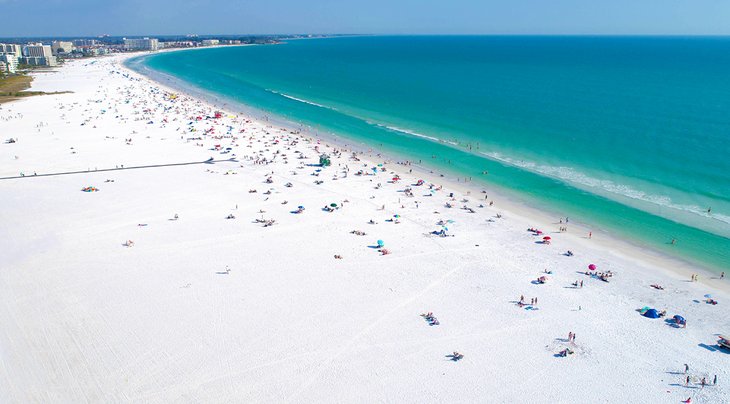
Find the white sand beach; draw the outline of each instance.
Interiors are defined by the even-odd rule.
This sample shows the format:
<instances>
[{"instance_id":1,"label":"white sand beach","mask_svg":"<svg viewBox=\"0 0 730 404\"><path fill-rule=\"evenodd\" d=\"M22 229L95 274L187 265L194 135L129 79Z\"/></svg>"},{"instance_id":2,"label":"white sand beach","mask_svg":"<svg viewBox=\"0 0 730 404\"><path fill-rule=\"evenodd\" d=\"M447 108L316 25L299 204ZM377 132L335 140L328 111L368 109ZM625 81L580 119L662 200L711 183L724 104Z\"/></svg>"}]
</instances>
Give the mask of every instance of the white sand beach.
<instances>
[{"instance_id":1,"label":"white sand beach","mask_svg":"<svg viewBox=\"0 0 730 404\"><path fill-rule=\"evenodd\" d=\"M73 93L31 97L0 106L0 403L61 402L300 402L679 403L730 403L730 350L717 349L718 334L730 335L730 280L702 273L694 283L686 264L634 253L614 241L574 229L559 233L561 224L529 218L494 195L418 174L407 166L350 151L228 110L215 117L216 107L171 90L121 66L127 55L69 62L55 72L37 74L31 90ZM664 318L649 319L638 312L643 306L667 312ZM332 166L318 167L320 153L330 154ZM671 321L676 314L686 318L686 329Z\"/></svg>"}]
</instances>

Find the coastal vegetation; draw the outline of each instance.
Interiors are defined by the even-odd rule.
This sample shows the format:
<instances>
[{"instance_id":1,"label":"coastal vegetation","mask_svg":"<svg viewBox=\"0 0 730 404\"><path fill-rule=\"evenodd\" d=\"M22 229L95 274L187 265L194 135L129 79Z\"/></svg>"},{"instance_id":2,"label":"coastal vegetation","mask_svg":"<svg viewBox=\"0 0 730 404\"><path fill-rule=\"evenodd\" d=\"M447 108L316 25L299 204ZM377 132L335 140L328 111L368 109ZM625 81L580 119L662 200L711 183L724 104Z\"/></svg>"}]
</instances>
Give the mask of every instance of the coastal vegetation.
<instances>
[{"instance_id":1,"label":"coastal vegetation","mask_svg":"<svg viewBox=\"0 0 730 404\"><path fill-rule=\"evenodd\" d=\"M19 98L39 95L60 94L69 92L67 91L59 92L25 91L29 88L33 79L30 75L21 74L19 75L6 75L0 76L0 104L15 100Z\"/></svg>"}]
</instances>

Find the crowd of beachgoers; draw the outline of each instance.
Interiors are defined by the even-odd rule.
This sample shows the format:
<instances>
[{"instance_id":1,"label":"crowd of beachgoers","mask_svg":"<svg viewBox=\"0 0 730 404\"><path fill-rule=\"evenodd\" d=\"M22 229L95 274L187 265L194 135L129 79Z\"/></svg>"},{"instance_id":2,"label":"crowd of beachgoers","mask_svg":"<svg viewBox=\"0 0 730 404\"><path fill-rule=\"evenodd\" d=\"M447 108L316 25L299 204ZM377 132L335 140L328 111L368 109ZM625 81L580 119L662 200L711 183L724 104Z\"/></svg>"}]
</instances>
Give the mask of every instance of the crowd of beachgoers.
<instances>
[{"instance_id":1,"label":"crowd of beachgoers","mask_svg":"<svg viewBox=\"0 0 730 404\"><path fill-rule=\"evenodd\" d=\"M40 89L71 89L74 93L36 97L1 106L0 125L6 138L0 148L3 250L15 252L0 260L0 321L7 326L0 334L0 401L206 401L247 400L332 401L645 402L729 402L730 351L718 345L721 333L730 333L729 301L723 274L686 274L621 249L567 217L546 221L524 216L496 191L473 184L468 187L363 145L327 142L307 127L273 125L263 113L238 113L233 105L215 105L155 82L123 67L125 56L72 62L35 80Z\"/></svg>"}]
</instances>

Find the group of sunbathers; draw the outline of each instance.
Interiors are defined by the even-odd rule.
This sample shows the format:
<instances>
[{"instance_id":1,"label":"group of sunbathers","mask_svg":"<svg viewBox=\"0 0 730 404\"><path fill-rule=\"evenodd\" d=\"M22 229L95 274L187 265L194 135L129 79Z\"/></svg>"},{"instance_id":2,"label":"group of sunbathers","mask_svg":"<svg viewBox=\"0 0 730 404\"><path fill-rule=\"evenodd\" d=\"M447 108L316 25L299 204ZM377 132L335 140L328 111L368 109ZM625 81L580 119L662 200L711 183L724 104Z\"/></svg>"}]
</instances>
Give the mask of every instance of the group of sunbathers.
<instances>
[{"instance_id":1,"label":"group of sunbathers","mask_svg":"<svg viewBox=\"0 0 730 404\"><path fill-rule=\"evenodd\" d=\"M440 325L440 323L436 317L434 316L432 312L429 312L425 314L421 314L422 317L427 321L430 326Z\"/></svg>"}]
</instances>

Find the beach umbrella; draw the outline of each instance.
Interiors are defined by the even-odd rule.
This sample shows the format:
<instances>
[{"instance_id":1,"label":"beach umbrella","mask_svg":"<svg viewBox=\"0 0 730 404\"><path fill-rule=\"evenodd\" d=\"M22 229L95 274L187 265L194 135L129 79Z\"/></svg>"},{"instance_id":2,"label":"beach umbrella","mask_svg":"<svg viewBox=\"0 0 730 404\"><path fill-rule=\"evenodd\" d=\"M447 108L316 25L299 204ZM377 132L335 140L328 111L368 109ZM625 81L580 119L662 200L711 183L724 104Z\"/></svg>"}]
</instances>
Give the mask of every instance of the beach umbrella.
<instances>
[{"instance_id":1,"label":"beach umbrella","mask_svg":"<svg viewBox=\"0 0 730 404\"><path fill-rule=\"evenodd\" d=\"M709 299L713 297L712 296L711 294L705 294L704 297Z\"/></svg>"},{"instance_id":2,"label":"beach umbrella","mask_svg":"<svg viewBox=\"0 0 730 404\"><path fill-rule=\"evenodd\" d=\"M382 240L377 240L378 247L379 246L381 247L384 246L384 241Z\"/></svg>"},{"instance_id":3,"label":"beach umbrella","mask_svg":"<svg viewBox=\"0 0 730 404\"><path fill-rule=\"evenodd\" d=\"M331 202L330 207L337 207L337 204L336 203L332 203Z\"/></svg>"},{"instance_id":4,"label":"beach umbrella","mask_svg":"<svg viewBox=\"0 0 730 404\"><path fill-rule=\"evenodd\" d=\"M550 236L547 236L543 237L543 240L551 240L551 237Z\"/></svg>"},{"instance_id":5,"label":"beach umbrella","mask_svg":"<svg viewBox=\"0 0 730 404\"><path fill-rule=\"evenodd\" d=\"M303 209L305 207L301 205L297 207L300 209Z\"/></svg>"},{"instance_id":6,"label":"beach umbrella","mask_svg":"<svg viewBox=\"0 0 730 404\"><path fill-rule=\"evenodd\" d=\"M401 215L398 214L394 215L394 218L400 218L400 216Z\"/></svg>"},{"instance_id":7,"label":"beach umbrella","mask_svg":"<svg viewBox=\"0 0 730 404\"><path fill-rule=\"evenodd\" d=\"M588 269L591 270L596 270L596 268L597 268L595 264L590 264L589 266L588 264Z\"/></svg>"}]
</instances>

